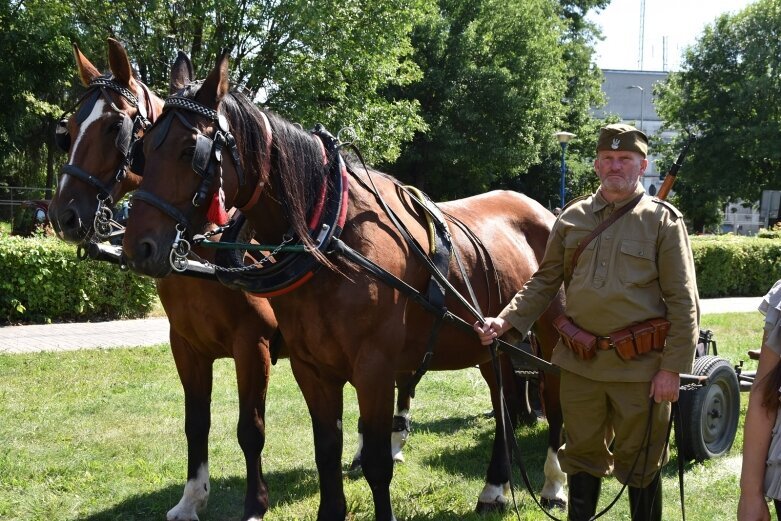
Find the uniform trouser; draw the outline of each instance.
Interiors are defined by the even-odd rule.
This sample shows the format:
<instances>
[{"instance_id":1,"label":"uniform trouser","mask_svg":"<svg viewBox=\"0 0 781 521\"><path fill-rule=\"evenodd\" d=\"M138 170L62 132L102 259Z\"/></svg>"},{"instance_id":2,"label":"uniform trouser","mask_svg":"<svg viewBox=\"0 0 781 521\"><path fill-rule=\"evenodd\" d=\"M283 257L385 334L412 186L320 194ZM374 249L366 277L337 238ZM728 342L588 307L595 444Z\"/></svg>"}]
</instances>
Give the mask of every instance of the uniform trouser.
<instances>
[{"instance_id":1,"label":"uniform trouser","mask_svg":"<svg viewBox=\"0 0 781 521\"><path fill-rule=\"evenodd\" d=\"M614 474L621 483L640 488L647 487L669 458L666 442L671 406L670 402L654 403L653 410L649 409L650 382L602 382L592 380L562 369L560 384L560 394L565 430L565 443L558 453L562 470L568 475L583 472L599 477ZM649 416L651 410L650 443L646 443Z\"/></svg>"}]
</instances>

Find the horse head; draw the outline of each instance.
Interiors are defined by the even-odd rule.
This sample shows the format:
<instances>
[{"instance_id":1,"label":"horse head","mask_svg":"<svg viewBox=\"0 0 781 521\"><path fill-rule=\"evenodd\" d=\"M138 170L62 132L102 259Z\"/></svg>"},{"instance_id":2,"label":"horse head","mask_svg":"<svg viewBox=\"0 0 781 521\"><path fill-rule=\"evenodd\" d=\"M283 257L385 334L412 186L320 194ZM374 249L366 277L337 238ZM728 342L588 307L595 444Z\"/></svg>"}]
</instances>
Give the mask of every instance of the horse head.
<instances>
[{"instance_id":1,"label":"horse head","mask_svg":"<svg viewBox=\"0 0 781 521\"><path fill-rule=\"evenodd\" d=\"M193 237L211 223L221 225L227 222L226 209L236 207L248 215L262 216L265 239L281 239L295 220L306 235L306 208L299 208L302 197L290 197L284 191L302 192L285 172L307 169L305 158L314 157L320 180L324 169L322 147L312 135L270 113L261 110L240 92L229 91L228 54L224 53L218 57L214 68L204 81L194 81L192 67L181 52L171 70L171 94L166 100L162 115L148 132L144 142L145 173L141 187L133 196L133 211L125 232L123 248L128 266L146 275L161 277L171 272L174 256L187 256ZM299 215L299 219L290 219L291 214Z\"/></svg>"},{"instance_id":2,"label":"horse head","mask_svg":"<svg viewBox=\"0 0 781 521\"><path fill-rule=\"evenodd\" d=\"M69 156L60 176L56 193L50 205L50 218L59 237L70 242L85 242L94 234L93 223L112 219L111 207L127 193L139 185L143 166L136 152L141 148L136 146L144 131L161 111L163 100L150 91L144 84L134 77L128 56L123 46L116 40L108 38L109 74L101 74L74 43L73 49L80 79L87 89L67 118L63 118L57 126L56 142Z\"/></svg>"}]
</instances>

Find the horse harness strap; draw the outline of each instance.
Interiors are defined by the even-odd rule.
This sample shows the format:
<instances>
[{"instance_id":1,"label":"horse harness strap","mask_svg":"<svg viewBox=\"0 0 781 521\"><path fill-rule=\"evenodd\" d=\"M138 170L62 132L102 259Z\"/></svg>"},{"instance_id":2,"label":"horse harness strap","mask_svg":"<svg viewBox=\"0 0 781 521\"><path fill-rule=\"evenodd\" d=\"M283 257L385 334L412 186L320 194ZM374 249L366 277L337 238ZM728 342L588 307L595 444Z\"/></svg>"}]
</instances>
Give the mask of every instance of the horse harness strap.
<instances>
[{"instance_id":1,"label":"horse harness strap","mask_svg":"<svg viewBox=\"0 0 781 521\"><path fill-rule=\"evenodd\" d=\"M138 82L146 96L146 104L141 104L133 92L110 77L101 76L91 80L87 91L77 102L74 107L63 115L58 122L55 133L56 144L65 152L69 151L71 144L71 137L68 132L66 114L80 107L76 115L76 120L79 124L83 123L92 111L99 97L102 96L111 107L121 116L115 144L123 158L109 186L94 176L72 164L66 164L62 170L63 174L71 175L91 185L99 191L99 201L111 200L111 192L114 186L123 179L129 167L136 169L141 167L142 160L137 147L143 133L151 124L148 114L154 120L155 116L148 89L142 83ZM138 112L133 121L114 104L106 89L115 91L127 100Z\"/></svg>"},{"instance_id":2,"label":"horse harness strap","mask_svg":"<svg viewBox=\"0 0 781 521\"><path fill-rule=\"evenodd\" d=\"M218 278L223 284L249 292L266 298L281 295L299 287L309 280L322 265L310 251L298 251L279 256L274 256L275 263L264 264L259 268L248 269L244 264L243 252L217 250L216 264L225 267L217 271ZM323 179L319 195L309 218L308 227L314 248L327 255L333 241L340 237L346 217L349 186L346 166L338 150L337 139L318 124L311 132L321 147L328 178ZM221 242L239 242L248 224L243 212L237 212L235 223L222 235ZM292 240L296 235L291 231L285 236Z\"/></svg>"},{"instance_id":3,"label":"horse harness strap","mask_svg":"<svg viewBox=\"0 0 781 521\"><path fill-rule=\"evenodd\" d=\"M442 314L443 319L451 321L465 331L473 332L472 325L460 317L447 310L443 314L442 309L434 306L417 290L349 246L340 239L335 239L332 243L331 251L341 255L365 269L382 282L387 284L400 292L422 307L427 311L436 315ZM551 373L558 373L559 369L552 364L518 347L499 339L498 344L501 350L507 353L516 355L533 367L537 369ZM456 298L462 298L456 292ZM462 302L468 307L468 302Z\"/></svg>"},{"instance_id":4,"label":"horse harness strap","mask_svg":"<svg viewBox=\"0 0 781 521\"><path fill-rule=\"evenodd\" d=\"M431 261L436 270L447 278L449 274L450 259L454 251L452 240L444 216L438 207L422 192L414 188L407 188L412 200L424 209L430 233L431 254ZM432 359L439 332L447 312L445 304L446 289L432 273L429 282L427 293L427 301L439 312L435 312L435 320L427 342L426 352L420 366L408 382L408 393L414 399L416 387L427 371Z\"/></svg>"}]
</instances>

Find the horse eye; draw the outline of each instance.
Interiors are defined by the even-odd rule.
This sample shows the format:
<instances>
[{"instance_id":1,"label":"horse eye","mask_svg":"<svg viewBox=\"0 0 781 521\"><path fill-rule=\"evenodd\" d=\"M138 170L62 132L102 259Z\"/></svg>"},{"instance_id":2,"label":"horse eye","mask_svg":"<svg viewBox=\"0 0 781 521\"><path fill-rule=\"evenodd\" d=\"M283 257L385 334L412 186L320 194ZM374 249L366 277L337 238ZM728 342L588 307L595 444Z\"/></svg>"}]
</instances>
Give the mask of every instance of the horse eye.
<instances>
[{"instance_id":1,"label":"horse eye","mask_svg":"<svg viewBox=\"0 0 781 521\"><path fill-rule=\"evenodd\" d=\"M182 150L181 155L180 157L184 159L192 158L194 154L196 146L195 148L194 144L193 146L186 147Z\"/></svg>"}]
</instances>

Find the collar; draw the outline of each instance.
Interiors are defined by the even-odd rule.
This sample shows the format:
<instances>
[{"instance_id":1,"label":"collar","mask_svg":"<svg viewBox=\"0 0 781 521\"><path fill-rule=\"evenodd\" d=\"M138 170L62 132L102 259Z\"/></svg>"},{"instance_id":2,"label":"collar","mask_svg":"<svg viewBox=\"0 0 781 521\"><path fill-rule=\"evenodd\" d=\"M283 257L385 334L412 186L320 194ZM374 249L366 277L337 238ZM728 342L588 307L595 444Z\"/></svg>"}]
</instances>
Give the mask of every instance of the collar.
<instances>
[{"instance_id":1,"label":"collar","mask_svg":"<svg viewBox=\"0 0 781 521\"><path fill-rule=\"evenodd\" d=\"M594 212L599 212L608 206L613 205L617 208L619 208L627 204L635 198L639 193L645 193L645 190L639 182L631 195L620 201L611 203L606 200L603 196L599 188L592 197L591 207Z\"/></svg>"}]
</instances>

